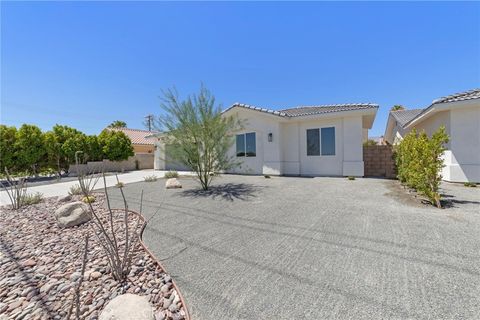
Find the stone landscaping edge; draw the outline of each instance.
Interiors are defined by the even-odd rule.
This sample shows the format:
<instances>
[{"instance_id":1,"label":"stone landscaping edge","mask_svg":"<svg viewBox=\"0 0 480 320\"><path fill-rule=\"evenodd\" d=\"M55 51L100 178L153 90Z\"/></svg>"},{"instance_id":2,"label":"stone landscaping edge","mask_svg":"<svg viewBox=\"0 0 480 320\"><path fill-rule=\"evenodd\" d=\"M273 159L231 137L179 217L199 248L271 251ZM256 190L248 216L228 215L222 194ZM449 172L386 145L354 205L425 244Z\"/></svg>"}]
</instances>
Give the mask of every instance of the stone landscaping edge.
<instances>
[{"instance_id":1,"label":"stone landscaping edge","mask_svg":"<svg viewBox=\"0 0 480 320\"><path fill-rule=\"evenodd\" d=\"M142 226L140 230L139 237L139 242L143 248L148 254L151 258L162 270L165 274L169 274L166 269L163 265L150 250L143 240L143 233L147 225L147 222L144 216L140 213L130 209L128 209L129 212L135 214L140 218L142 222ZM176 291L181 303L185 310L185 320L191 320L190 313L188 307L182 294L172 277L172 285ZM113 210L125 210L123 209L112 209Z\"/></svg>"}]
</instances>

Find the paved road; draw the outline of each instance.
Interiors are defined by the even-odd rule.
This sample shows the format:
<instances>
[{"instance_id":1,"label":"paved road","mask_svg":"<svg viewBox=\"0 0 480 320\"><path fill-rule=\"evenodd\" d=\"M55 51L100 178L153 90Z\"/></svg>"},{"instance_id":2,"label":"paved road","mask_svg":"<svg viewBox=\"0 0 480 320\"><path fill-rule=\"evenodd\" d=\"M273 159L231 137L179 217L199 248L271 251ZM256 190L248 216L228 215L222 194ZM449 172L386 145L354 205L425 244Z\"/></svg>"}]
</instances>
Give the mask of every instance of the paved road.
<instances>
[{"instance_id":1,"label":"paved road","mask_svg":"<svg viewBox=\"0 0 480 320\"><path fill-rule=\"evenodd\" d=\"M461 185L443 184L451 208L440 210L411 201L394 181L376 179L306 178L225 176L216 180L216 187L209 193L198 192L197 186L191 178L182 179L184 190L164 190L164 181L130 184L125 188L132 208L137 208L140 190L145 189L144 213L150 217L161 208L150 221L144 235L145 242L163 262L184 295L194 320L227 319L480 319L480 188L468 189ZM112 197L118 200L117 190L112 189Z\"/></svg>"},{"instance_id":2,"label":"paved road","mask_svg":"<svg viewBox=\"0 0 480 320\"><path fill-rule=\"evenodd\" d=\"M28 193L33 193L40 192L46 197L67 195L71 186L78 184L78 180L69 178L67 182L59 182L53 181L48 184L37 185L33 184L28 189ZM152 169L140 170L119 174L118 175L119 180L126 184L134 182L143 181L145 176L154 175L160 178L164 176L165 171L156 171ZM117 181L114 174L109 174L106 178L107 187L116 185ZM0 205L2 205L10 203L7 193L4 191L0 191ZM99 180L96 187L103 188L103 180ZM190 174L185 171L180 174Z\"/></svg>"}]
</instances>

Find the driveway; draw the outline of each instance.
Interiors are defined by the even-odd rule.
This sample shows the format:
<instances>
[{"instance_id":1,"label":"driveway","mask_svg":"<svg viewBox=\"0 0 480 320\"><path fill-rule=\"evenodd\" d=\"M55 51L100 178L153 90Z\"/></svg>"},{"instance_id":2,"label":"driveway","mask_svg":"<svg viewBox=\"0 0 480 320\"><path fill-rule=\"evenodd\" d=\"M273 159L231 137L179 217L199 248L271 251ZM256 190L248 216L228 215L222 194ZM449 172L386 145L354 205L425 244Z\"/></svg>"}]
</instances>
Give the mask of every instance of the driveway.
<instances>
[{"instance_id":1,"label":"driveway","mask_svg":"<svg viewBox=\"0 0 480 320\"><path fill-rule=\"evenodd\" d=\"M302 178L243 176L226 175L218 178L209 193L201 192L193 178L182 178L183 189L165 191L163 179L153 183L133 183L125 187L130 207L137 210L140 191L144 190L144 213L150 220L144 234L144 240L172 275L183 294L194 320L227 319L478 319L480 312L480 188L467 188L462 185L443 184L450 208L441 210L412 201L395 181L378 179ZM121 206L117 190L111 189L115 206Z\"/></svg>"}]
</instances>

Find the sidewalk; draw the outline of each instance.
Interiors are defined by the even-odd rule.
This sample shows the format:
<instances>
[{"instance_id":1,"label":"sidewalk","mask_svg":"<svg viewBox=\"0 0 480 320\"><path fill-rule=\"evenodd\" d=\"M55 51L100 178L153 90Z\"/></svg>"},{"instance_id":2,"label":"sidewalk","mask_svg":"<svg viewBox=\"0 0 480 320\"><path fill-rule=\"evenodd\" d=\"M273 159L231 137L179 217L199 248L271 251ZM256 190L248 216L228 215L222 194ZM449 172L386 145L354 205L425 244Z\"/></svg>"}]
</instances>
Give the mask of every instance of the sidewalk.
<instances>
[{"instance_id":1,"label":"sidewalk","mask_svg":"<svg viewBox=\"0 0 480 320\"><path fill-rule=\"evenodd\" d=\"M78 180L64 182L28 187L28 193L34 193L38 192L42 193L44 197L49 197L67 195L71 186L78 184ZM129 173L118 174L118 179L125 184L136 182L143 181L145 176L154 175L161 179L167 171L161 171L150 169L142 170L127 172ZM10 203L7 193L4 191L0 191L0 205L4 205ZM115 175L106 176L106 181L107 187L115 186L117 182ZM102 177L100 178L96 186L97 189L104 186ZM179 172L179 174L186 175L191 174L190 172Z\"/></svg>"}]
</instances>

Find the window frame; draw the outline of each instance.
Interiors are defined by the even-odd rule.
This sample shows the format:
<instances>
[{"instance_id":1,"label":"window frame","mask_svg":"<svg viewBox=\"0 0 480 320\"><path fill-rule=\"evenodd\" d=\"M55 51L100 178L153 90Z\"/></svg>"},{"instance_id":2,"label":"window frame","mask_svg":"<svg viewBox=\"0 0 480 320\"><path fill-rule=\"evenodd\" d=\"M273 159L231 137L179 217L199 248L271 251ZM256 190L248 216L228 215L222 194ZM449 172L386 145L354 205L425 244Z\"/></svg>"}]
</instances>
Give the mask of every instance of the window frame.
<instances>
[{"instance_id":1,"label":"window frame","mask_svg":"<svg viewBox=\"0 0 480 320\"><path fill-rule=\"evenodd\" d=\"M236 140L235 145L236 157L241 158L249 157L250 158L256 157L256 144L257 146L256 139L256 132L244 132L246 133L242 133L236 134ZM252 133L254 138L253 142L254 148L254 155L248 155L247 150L247 135L252 135ZM239 156L238 147L238 140L241 135L243 138L243 154Z\"/></svg>"},{"instance_id":2,"label":"window frame","mask_svg":"<svg viewBox=\"0 0 480 320\"><path fill-rule=\"evenodd\" d=\"M310 128L306 128L305 132L305 136L306 140L305 139L306 155L308 157L329 157L336 156L336 127L334 126L322 126L324 127ZM329 128L333 128L333 141L334 147L333 154L323 154L322 151L322 129L327 129ZM310 130L316 130L318 133L318 148L319 154L309 154L308 151L308 131Z\"/></svg>"}]
</instances>

